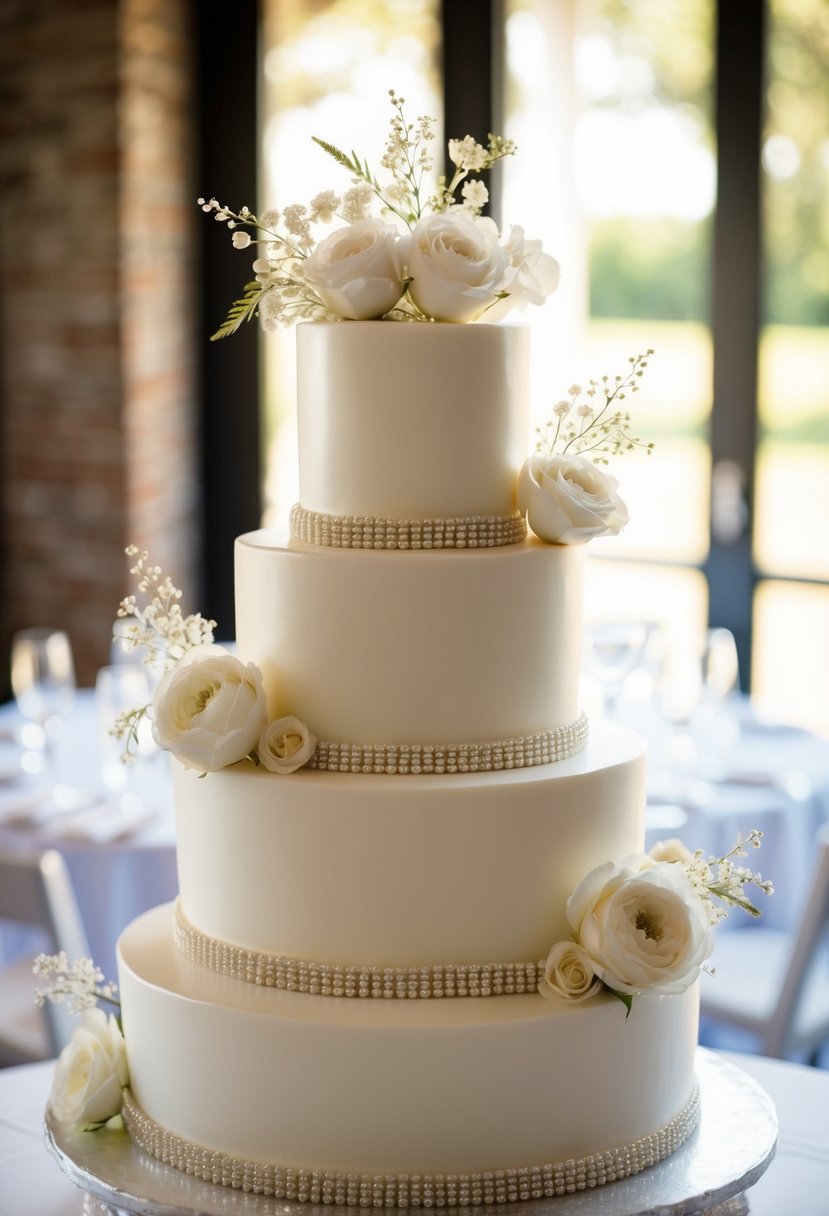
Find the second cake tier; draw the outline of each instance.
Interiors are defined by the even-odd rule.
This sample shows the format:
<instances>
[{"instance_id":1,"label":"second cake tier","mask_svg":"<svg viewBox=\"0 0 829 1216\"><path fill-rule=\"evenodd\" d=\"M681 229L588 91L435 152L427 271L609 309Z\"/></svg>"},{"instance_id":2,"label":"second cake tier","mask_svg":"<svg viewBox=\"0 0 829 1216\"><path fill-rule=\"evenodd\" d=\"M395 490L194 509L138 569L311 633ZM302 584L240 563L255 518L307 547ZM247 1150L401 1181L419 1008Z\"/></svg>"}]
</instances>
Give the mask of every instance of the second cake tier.
<instances>
[{"instance_id":1,"label":"second cake tier","mask_svg":"<svg viewBox=\"0 0 829 1216\"><path fill-rule=\"evenodd\" d=\"M497 742L571 726L578 720L584 553L582 547L549 546L533 540L493 549L390 552L332 550L294 541L284 544L272 532L260 531L240 537L236 545L236 630L239 658L256 663L263 672L272 718L293 714L306 723L317 739L363 745L437 745Z\"/></svg>"}]
</instances>

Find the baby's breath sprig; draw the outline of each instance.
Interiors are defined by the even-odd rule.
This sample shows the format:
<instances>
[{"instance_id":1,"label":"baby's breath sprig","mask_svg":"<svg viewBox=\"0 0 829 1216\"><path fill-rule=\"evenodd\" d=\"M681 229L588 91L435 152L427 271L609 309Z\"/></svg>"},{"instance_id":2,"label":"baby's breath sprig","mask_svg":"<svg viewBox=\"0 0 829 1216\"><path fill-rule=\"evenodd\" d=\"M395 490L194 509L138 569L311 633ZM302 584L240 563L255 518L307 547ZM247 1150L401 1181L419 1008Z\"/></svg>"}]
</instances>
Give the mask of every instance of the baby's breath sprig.
<instances>
[{"instance_id":1,"label":"baby's breath sprig","mask_svg":"<svg viewBox=\"0 0 829 1216\"><path fill-rule=\"evenodd\" d=\"M710 857L706 860L702 851L698 849L684 867L693 886L706 908L710 923L715 925L727 917L730 906L740 907L754 918L761 917L761 911L745 896L744 887L754 885L764 894L773 895L773 884L748 868L734 863L734 859L747 857L747 848L760 848L763 833L754 828L745 840L739 837L733 848L723 857Z\"/></svg>"},{"instance_id":2,"label":"baby's breath sprig","mask_svg":"<svg viewBox=\"0 0 829 1216\"><path fill-rule=\"evenodd\" d=\"M120 1003L117 997L117 985L104 979L103 973L90 958L80 958L70 967L66 953L60 952L54 955L39 954L34 960L33 973L47 982L35 991L35 1005L42 1006L47 1000L57 1004L66 1000L70 1012L77 1013L97 1006L102 1001L120 1010Z\"/></svg>"},{"instance_id":3,"label":"baby's breath sprig","mask_svg":"<svg viewBox=\"0 0 829 1216\"><path fill-rule=\"evenodd\" d=\"M631 414L619 405L628 395L639 391L639 382L648 366L648 360L655 352L649 348L646 352L629 357L629 368L625 375L618 374L612 379L605 374L600 380L591 379L585 393L577 383L569 387L567 396L555 405L552 412L554 417L542 427L536 428L538 452L548 457L559 455L591 455L595 464L608 464L608 455L617 456L639 447L650 455L655 445L630 434ZM602 401L598 406L593 403L598 396Z\"/></svg>"},{"instance_id":4,"label":"baby's breath sprig","mask_svg":"<svg viewBox=\"0 0 829 1216\"><path fill-rule=\"evenodd\" d=\"M131 545L124 550L128 556L137 558L130 572L138 578L138 591L150 597L148 603L140 605L135 594L122 599L117 611L117 618L130 620L114 637L126 651L142 649L146 651L145 663L156 668L169 669L193 646L212 643L216 621L206 619L199 613L184 616L179 603L182 593L162 571L160 567L150 565L148 552ZM114 721L109 733L116 739L125 740L125 748L122 759L126 763L133 761L139 740L138 735L142 721L149 716L151 705L147 704L123 711Z\"/></svg>"},{"instance_id":5,"label":"baby's breath sprig","mask_svg":"<svg viewBox=\"0 0 829 1216\"><path fill-rule=\"evenodd\" d=\"M179 602L183 594L162 571L160 567L150 565L148 551L141 552L134 544L125 548L126 555L137 559L130 572L138 578L138 591L150 597L149 602L140 606L135 595L127 596L118 607L118 618L131 618L135 621L116 636L126 650L146 648L148 664L168 668L175 664L193 646L212 643L216 621L204 619L200 613L183 616Z\"/></svg>"},{"instance_id":6,"label":"baby's breath sprig","mask_svg":"<svg viewBox=\"0 0 829 1216\"><path fill-rule=\"evenodd\" d=\"M318 319L329 315L316 294L311 291L302 274L302 263L314 246L311 224L318 222L330 223L344 201L329 190L316 196L309 205L292 204L284 208L282 214L272 210L259 217L244 205L237 213L214 198L197 200L203 211L213 213L216 220L227 224L234 247L241 250L254 245L263 245L265 256L252 263L256 278L245 285L242 296L230 306L225 321L210 339L214 341L235 333L243 324L259 314L265 328L292 324L299 319ZM345 197L353 214L356 199Z\"/></svg>"}]
</instances>

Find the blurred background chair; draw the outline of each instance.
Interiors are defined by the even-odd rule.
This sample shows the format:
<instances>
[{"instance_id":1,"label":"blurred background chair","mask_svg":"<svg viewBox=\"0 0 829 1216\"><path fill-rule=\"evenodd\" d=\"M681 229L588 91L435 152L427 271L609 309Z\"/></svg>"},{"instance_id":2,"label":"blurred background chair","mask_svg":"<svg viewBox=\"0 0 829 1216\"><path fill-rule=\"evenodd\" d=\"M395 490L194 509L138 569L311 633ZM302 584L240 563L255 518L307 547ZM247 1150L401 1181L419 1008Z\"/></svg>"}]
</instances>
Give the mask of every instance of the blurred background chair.
<instances>
[{"instance_id":1,"label":"blurred background chair","mask_svg":"<svg viewBox=\"0 0 829 1216\"><path fill-rule=\"evenodd\" d=\"M711 962L717 973L710 980L703 976L701 1010L704 1028L725 1025L749 1032L753 1039L752 1047L764 1055L785 1059L806 1059L816 1064L822 1047L829 1041L829 895L829 823L818 831L816 866L799 927L791 934L756 926L720 932Z\"/></svg>"},{"instance_id":2,"label":"blurred background chair","mask_svg":"<svg viewBox=\"0 0 829 1216\"><path fill-rule=\"evenodd\" d=\"M80 957L90 957L88 943L69 874L63 858L55 849L28 855L0 851L0 919L40 929L49 937L49 952L65 951L71 966ZM0 1066L30 1062L55 1057L67 1042L76 1023L63 1004L48 1002L40 1009L34 1004L34 995L38 982L32 971L33 957L28 954L0 968Z\"/></svg>"}]
</instances>

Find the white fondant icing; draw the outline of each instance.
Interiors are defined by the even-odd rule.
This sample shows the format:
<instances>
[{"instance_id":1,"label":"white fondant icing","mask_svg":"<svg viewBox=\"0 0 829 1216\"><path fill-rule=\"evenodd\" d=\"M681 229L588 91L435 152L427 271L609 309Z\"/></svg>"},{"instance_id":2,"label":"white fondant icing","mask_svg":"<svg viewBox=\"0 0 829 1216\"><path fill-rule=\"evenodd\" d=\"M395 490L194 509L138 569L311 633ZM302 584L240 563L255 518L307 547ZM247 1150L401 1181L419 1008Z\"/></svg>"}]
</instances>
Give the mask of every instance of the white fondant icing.
<instances>
[{"instance_id":1,"label":"white fondant icing","mask_svg":"<svg viewBox=\"0 0 829 1216\"><path fill-rule=\"evenodd\" d=\"M520 325L461 325L352 322L300 324L297 328L297 375L300 502L307 509L331 514L410 518L432 518L509 513L514 507L515 479L529 446L528 330Z\"/></svg>"},{"instance_id":2,"label":"white fondant icing","mask_svg":"<svg viewBox=\"0 0 829 1216\"><path fill-rule=\"evenodd\" d=\"M643 837L645 790L644 744L639 737L621 728L599 726L583 753L557 764L498 773L437 776L383 776L301 771L281 778L246 763L203 778L174 764L180 894L184 913L193 926L212 937L251 948L324 963L406 966L444 963L531 962L544 958L555 940L569 936L563 905L578 881L598 863L639 850Z\"/></svg>"},{"instance_id":3,"label":"white fondant icing","mask_svg":"<svg viewBox=\"0 0 829 1216\"><path fill-rule=\"evenodd\" d=\"M460 1172L530 1165L607 1150L657 1130L679 1112L691 1095L697 1027L697 986L678 997L637 997L629 1017L620 1001L604 995L576 1008L551 1003L536 994L497 999L412 1002L336 1000L259 988L223 978L186 962L174 950L171 934L171 905L139 917L123 934L119 946L119 976L133 1095L144 1112L163 1127L201 1145L242 1157L316 1169L399 1173Z\"/></svg>"},{"instance_id":4,"label":"white fondant icing","mask_svg":"<svg viewBox=\"0 0 829 1216\"><path fill-rule=\"evenodd\" d=\"M292 714L306 722L317 738L363 744L462 743L506 739L572 723L578 718L584 547L549 546L532 539L513 546L474 551L390 552L331 550L292 541L282 545L275 534L265 530L241 536L236 544L236 632L239 657L262 668L272 718Z\"/></svg>"}]
</instances>

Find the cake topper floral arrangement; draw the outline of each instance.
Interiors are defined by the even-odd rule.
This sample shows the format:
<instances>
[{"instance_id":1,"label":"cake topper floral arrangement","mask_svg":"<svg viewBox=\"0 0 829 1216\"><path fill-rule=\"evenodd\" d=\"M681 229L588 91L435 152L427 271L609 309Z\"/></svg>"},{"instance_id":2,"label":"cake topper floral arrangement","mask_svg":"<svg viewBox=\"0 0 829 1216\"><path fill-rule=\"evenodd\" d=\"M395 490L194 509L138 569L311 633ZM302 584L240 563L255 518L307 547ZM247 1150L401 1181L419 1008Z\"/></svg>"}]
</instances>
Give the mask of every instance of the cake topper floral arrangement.
<instances>
[{"instance_id":1,"label":"cake topper floral arrangement","mask_svg":"<svg viewBox=\"0 0 829 1216\"><path fill-rule=\"evenodd\" d=\"M487 187L478 175L516 151L513 142L491 133L485 146L469 135L448 141L448 153L455 170L450 180L441 175L431 191L427 185L433 168L434 119L422 115L412 124L404 114L405 100L390 90L392 113L389 133L380 164L387 178L383 182L356 152L346 153L318 137L313 141L351 175L352 185L341 195L326 189L305 205L295 204L257 216L245 205L237 212L213 199L199 199L199 206L229 227L236 249L260 246L253 266L254 276L213 338L226 337L257 314L266 331L303 320L399 320L461 322L498 320L513 309L541 303L558 287L559 265L535 240L527 240L521 227L513 226L503 241L494 220L480 214L490 198ZM318 241L316 228L336 222L341 225ZM380 217L370 215L371 207L379 204Z\"/></svg>"}]
</instances>

